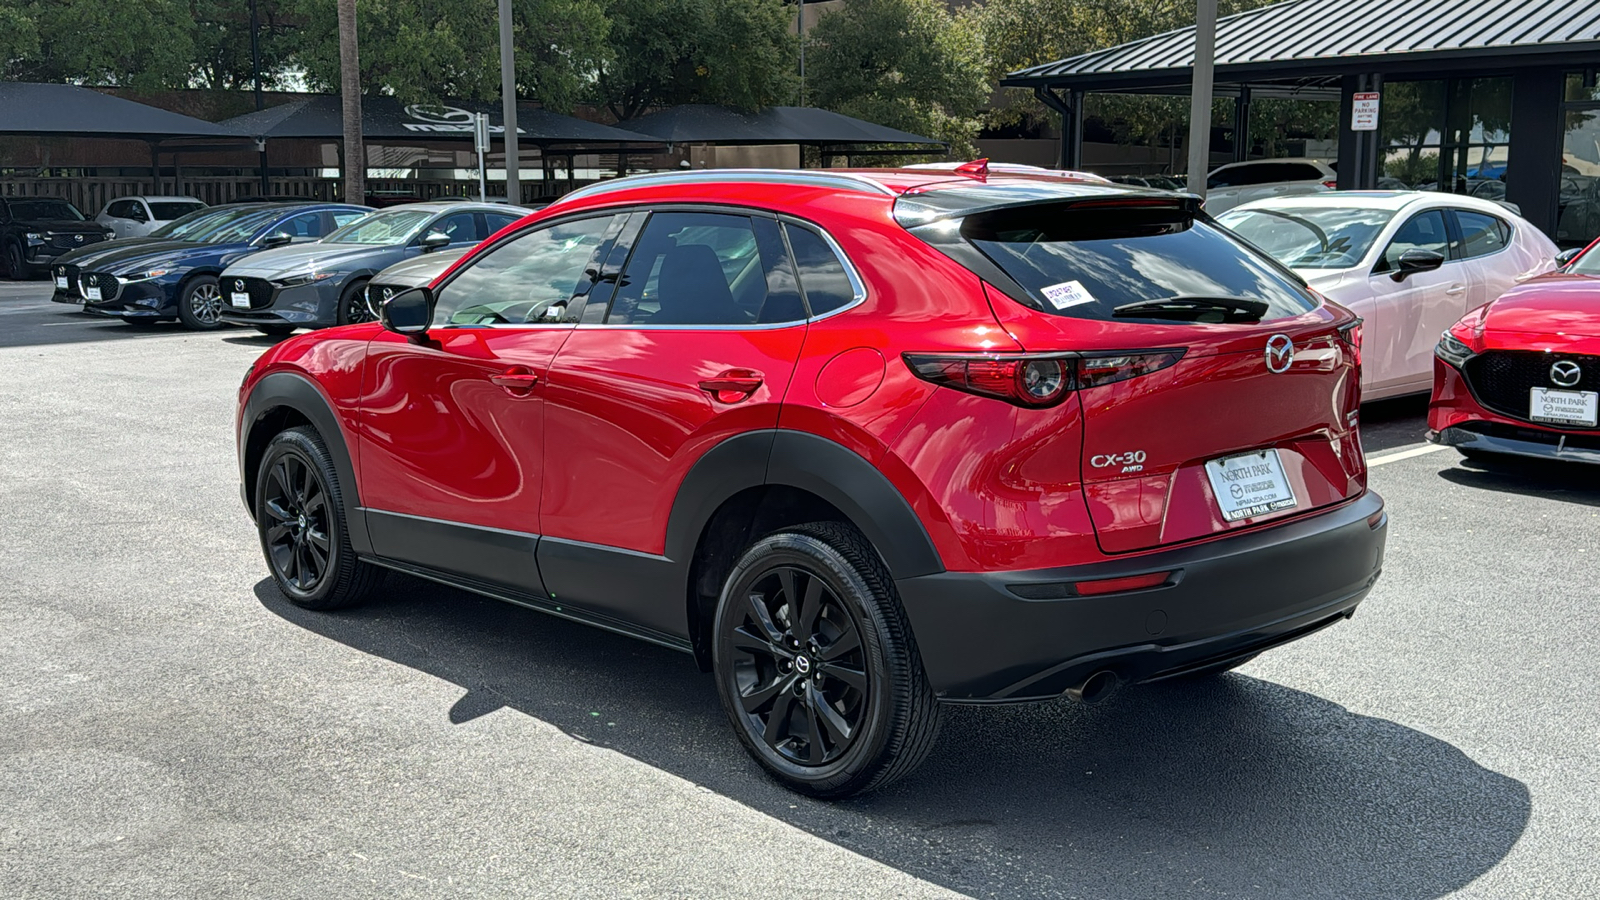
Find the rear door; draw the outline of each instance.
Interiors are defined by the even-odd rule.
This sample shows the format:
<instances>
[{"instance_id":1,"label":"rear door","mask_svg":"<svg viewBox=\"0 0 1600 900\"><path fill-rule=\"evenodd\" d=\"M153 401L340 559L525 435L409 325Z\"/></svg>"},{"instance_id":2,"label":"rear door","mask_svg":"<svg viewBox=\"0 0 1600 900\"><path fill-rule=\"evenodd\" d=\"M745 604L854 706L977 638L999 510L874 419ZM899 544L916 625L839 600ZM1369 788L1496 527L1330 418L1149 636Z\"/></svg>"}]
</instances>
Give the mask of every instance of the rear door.
<instances>
[{"instance_id":1,"label":"rear door","mask_svg":"<svg viewBox=\"0 0 1600 900\"><path fill-rule=\"evenodd\" d=\"M762 212L665 207L648 212L625 262L609 258L601 279L618 285L606 304L598 291L588 301L581 323L555 359L546 393L547 452L539 563L549 591L581 607L663 633L683 635L683 596L640 588L623 573L648 573L664 551L667 522L681 482L704 453L731 436L773 427L806 333L805 315L776 219Z\"/></svg>"},{"instance_id":2,"label":"rear door","mask_svg":"<svg viewBox=\"0 0 1600 900\"><path fill-rule=\"evenodd\" d=\"M1020 208L968 217L961 233L1028 293L1020 299L997 292L990 297L998 318L1028 351L1081 353L1076 381L1082 421L1081 470L1085 501L1102 550L1113 554L1172 544L1306 513L1357 496L1364 488L1364 467L1355 433L1358 362L1340 328L1356 321L1347 311L1322 305L1277 264L1246 249L1223 228L1189 218L1182 210L1098 204L1090 208ZM1064 422L1076 411L1063 405Z\"/></svg>"},{"instance_id":3,"label":"rear door","mask_svg":"<svg viewBox=\"0 0 1600 900\"><path fill-rule=\"evenodd\" d=\"M535 563L545 451L545 399L550 363L576 323L566 312L592 285L591 269L615 217L603 215L560 221L505 239L461 268L438 291L433 327L420 342L383 330L370 342L361 415L360 492L369 505L368 525L378 554L539 595L543 589Z\"/></svg>"}]
</instances>

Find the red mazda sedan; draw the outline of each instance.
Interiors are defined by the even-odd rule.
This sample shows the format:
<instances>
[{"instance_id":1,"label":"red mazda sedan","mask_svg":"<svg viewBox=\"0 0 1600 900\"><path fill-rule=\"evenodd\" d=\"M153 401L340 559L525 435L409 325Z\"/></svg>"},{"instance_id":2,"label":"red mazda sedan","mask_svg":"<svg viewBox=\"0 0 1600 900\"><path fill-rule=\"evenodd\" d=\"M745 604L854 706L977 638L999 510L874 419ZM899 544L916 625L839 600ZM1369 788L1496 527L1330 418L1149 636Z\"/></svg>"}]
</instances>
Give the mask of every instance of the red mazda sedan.
<instances>
[{"instance_id":1,"label":"red mazda sedan","mask_svg":"<svg viewBox=\"0 0 1600 900\"><path fill-rule=\"evenodd\" d=\"M1224 671L1263 651L1349 617L1379 576L1387 524L1381 499L1369 490L1357 428L1360 322L1209 220L1192 199L1088 179L968 168L963 171L726 171L634 176L578 191L492 237L430 285L387 300L381 322L301 335L264 353L241 386L237 433L243 492L274 580L290 601L321 610L371 596L383 570L395 569L685 651L712 673L736 734L754 758L784 784L819 797L843 797L909 773L933 744L941 702L1005 702L1066 696L1093 702L1121 684Z\"/></svg>"},{"instance_id":2,"label":"red mazda sedan","mask_svg":"<svg viewBox=\"0 0 1600 900\"><path fill-rule=\"evenodd\" d=\"M1560 269L1518 285L1494 301L1470 313L1445 332L1435 350L1434 384L1429 413L1429 441L1455 447L1468 458L1505 455L1600 463L1600 299L1600 244L1599 240Z\"/></svg>"}]
</instances>

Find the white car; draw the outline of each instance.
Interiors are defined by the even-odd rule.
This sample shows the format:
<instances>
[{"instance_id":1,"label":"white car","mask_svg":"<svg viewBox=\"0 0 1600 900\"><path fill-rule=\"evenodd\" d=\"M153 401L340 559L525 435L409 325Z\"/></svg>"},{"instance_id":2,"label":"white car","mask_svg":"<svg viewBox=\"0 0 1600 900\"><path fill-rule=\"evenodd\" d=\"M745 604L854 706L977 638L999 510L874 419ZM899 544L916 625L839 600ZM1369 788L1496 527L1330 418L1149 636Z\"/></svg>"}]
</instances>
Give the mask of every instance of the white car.
<instances>
[{"instance_id":1,"label":"white car","mask_svg":"<svg viewBox=\"0 0 1600 900\"><path fill-rule=\"evenodd\" d=\"M1280 158L1231 163L1217 168L1208 175L1205 208L1214 216L1247 202L1282 196L1312 194L1331 190L1336 187L1337 173L1327 164L1319 160L1306 158Z\"/></svg>"},{"instance_id":2,"label":"white car","mask_svg":"<svg viewBox=\"0 0 1600 900\"><path fill-rule=\"evenodd\" d=\"M1372 400L1431 390L1434 348L1443 332L1469 311L1496 299L1514 284L1556 267L1557 246L1537 228L1498 203L1466 196L1420 191L1347 191L1249 202L1217 217L1218 221L1298 273L1317 291L1364 317L1361 354L1363 399Z\"/></svg>"},{"instance_id":3,"label":"white car","mask_svg":"<svg viewBox=\"0 0 1600 900\"><path fill-rule=\"evenodd\" d=\"M194 197L155 197L136 196L119 198L108 203L94 219L114 232L117 238L143 237L177 218L207 207L205 203Z\"/></svg>"}]
</instances>

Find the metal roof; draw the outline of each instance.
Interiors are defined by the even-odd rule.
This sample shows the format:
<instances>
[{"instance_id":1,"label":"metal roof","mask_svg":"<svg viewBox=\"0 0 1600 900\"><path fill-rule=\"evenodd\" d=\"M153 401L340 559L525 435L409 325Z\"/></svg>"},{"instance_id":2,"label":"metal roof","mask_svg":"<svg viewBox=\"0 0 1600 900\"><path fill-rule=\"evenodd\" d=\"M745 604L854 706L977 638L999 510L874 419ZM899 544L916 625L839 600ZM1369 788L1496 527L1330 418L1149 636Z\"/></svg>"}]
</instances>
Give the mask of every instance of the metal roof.
<instances>
[{"instance_id":1,"label":"metal roof","mask_svg":"<svg viewBox=\"0 0 1600 900\"><path fill-rule=\"evenodd\" d=\"M0 83L0 134L61 135L131 138L154 140L169 138L241 138L241 134L228 127L74 85L47 83Z\"/></svg>"},{"instance_id":2,"label":"metal roof","mask_svg":"<svg viewBox=\"0 0 1600 900\"><path fill-rule=\"evenodd\" d=\"M1377 72L1398 64L1438 65L1450 58L1508 61L1544 56L1574 58L1587 54L1591 65L1600 49L1600 3L1595 0L1292 0L1218 19L1215 62L1219 79L1235 75L1290 75L1314 72ZM1195 57L1193 26L1011 73L1001 83L1009 86L1151 84L1187 79Z\"/></svg>"},{"instance_id":3,"label":"metal roof","mask_svg":"<svg viewBox=\"0 0 1600 900\"><path fill-rule=\"evenodd\" d=\"M884 144L943 145L941 141L817 108L780 106L749 112L713 105L689 104L671 108L622 123L627 127L671 143L762 144L827 144L831 145Z\"/></svg>"}]
</instances>

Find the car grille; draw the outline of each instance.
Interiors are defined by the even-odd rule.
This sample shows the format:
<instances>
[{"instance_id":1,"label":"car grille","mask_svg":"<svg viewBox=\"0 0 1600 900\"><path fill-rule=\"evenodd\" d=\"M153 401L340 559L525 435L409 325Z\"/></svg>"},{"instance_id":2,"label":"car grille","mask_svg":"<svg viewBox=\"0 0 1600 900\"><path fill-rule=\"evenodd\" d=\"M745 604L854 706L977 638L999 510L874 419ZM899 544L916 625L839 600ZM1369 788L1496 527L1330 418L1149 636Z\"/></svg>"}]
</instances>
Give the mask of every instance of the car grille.
<instances>
[{"instance_id":1,"label":"car grille","mask_svg":"<svg viewBox=\"0 0 1600 900\"><path fill-rule=\"evenodd\" d=\"M102 302L115 299L119 292L121 284L116 276L105 273L83 273L77 276L81 291L93 287L98 287L101 293L101 300L95 302Z\"/></svg>"},{"instance_id":2,"label":"car grille","mask_svg":"<svg viewBox=\"0 0 1600 900\"><path fill-rule=\"evenodd\" d=\"M373 310L381 309L382 303L390 299L398 293L406 289L402 286L375 283L369 283L367 290L367 299L369 307Z\"/></svg>"},{"instance_id":3,"label":"car grille","mask_svg":"<svg viewBox=\"0 0 1600 900\"><path fill-rule=\"evenodd\" d=\"M67 250L102 241L104 237L103 233L92 232L84 233L47 233L46 242L51 248Z\"/></svg>"},{"instance_id":4,"label":"car grille","mask_svg":"<svg viewBox=\"0 0 1600 900\"><path fill-rule=\"evenodd\" d=\"M259 309L271 306L275 292L274 286L268 281L260 278L231 276L222 280L221 287L224 294L224 308L232 308L232 294L242 292L249 294L251 309Z\"/></svg>"},{"instance_id":5,"label":"car grille","mask_svg":"<svg viewBox=\"0 0 1600 900\"><path fill-rule=\"evenodd\" d=\"M66 286L63 290L67 296L81 299L83 295L79 281L80 275L80 268L75 265L57 265L52 268L53 277L66 279Z\"/></svg>"},{"instance_id":6,"label":"car grille","mask_svg":"<svg viewBox=\"0 0 1600 900\"><path fill-rule=\"evenodd\" d=\"M1529 420L1530 389L1536 387L1559 390L1600 391L1600 357L1528 351L1489 351L1469 359L1462 372L1478 401L1491 411L1522 420ZM1551 377L1552 366L1559 361L1569 361L1579 364L1581 375L1577 385L1556 384Z\"/></svg>"}]
</instances>

